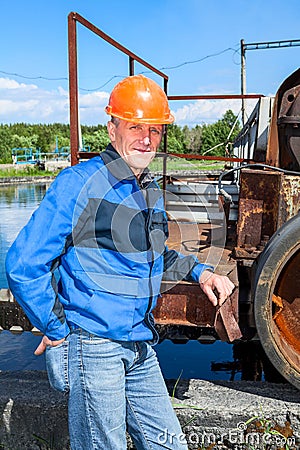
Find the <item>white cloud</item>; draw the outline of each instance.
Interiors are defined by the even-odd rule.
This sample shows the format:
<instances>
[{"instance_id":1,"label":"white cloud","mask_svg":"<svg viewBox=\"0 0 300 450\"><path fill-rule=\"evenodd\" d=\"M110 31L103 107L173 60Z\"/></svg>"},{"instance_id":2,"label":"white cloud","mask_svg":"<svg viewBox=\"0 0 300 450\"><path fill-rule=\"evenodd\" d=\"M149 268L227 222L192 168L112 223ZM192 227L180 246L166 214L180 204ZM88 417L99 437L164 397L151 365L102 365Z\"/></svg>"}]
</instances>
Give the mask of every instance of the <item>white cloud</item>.
<instances>
[{"instance_id":1,"label":"white cloud","mask_svg":"<svg viewBox=\"0 0 300 450\"><path fill-rule=\"evenodd\" d=\"M0 122L5 123L14 123L18 122L33 123L52 123L56 122L65 123L69 123L69 94L67 90L60 86L53 90L49 90L43 89L33 84L20 83L13 79L5 78L0 78ZM201 100L186 102L182 104L178 102L170 104L174 113L176 120L176 124L181 125L195 126L196 124L211 123L222 118L224 114L228 109L232 109L235 114L238 114L241 108L241 100L225 100ZM108 118L104 110L109 98L109 92L100 92L79 93L80 117L80 123L88 125L105 124ZM248 116L250 114L257 100L247 100L246 103Z\"/></svg>"},{"instance_id":2,"label":"white cloud","mask_svg":"<svg viewBox=\"0 0 300 450\"><path fill-rule=\"evenodd\" d=\"M37 89L37 86L32 84L33 85L27 85L23 83L19 83L15 80L6 78L0 78L0 90L3 89Z\"/></svg>"},{"instance_id":3,"label":"white cloud","mask_svg":"<svg viewBox=\"0 0 300 450\"><path fill-rule=\"evenodd\" d=\"M79 98L80 112L80 119L82 124L103 124L107 122L108 118L104 110L104 109L108 102L109 97L109 93L103 92L93 92L86 94L81 94Z\"/></svg>"},{"instance_id":4,"label":"white cloud","mask_svg":"<svg viewBox=\"0 0 300 450\"><path fill-rule=\"evenodd\" d=\"M44 90L35 85L31 84L19 83L13 79L1 78L0 81L0 121L4 123L14 123L18 122L35 123L41 123L64 122L68 121L68 93L61 88L51 91Z\"/></svg>"},{"instance_id":5,"label":"white cloud","mask_svg":"<svg viewBox=\"0 0 300 450\"><path fill-rule=\"evenodd\" d=\"M0 78L0 122L5 123L14 123L18 122L33 123L52 123L56 122L69 123L69 92L60 86L54 90L50 90L42 89L37 86L32 84L18 83L16 80L7 78ZM108 101L109 93L103 92L95 92L79 95L81 124L92 124L105 123L107 119L104 109Z\"/></svg>"},{"instance_id":6,"label":"white cloud","mask_svg":"<svg viewBox=\"0 0 300 450\"><path fill-rule=\"evenodd\" d=\"M196 124L211 123L221 119L227 110L231 109L236 115L240 113L241 109L241 100L230 100L227 99L223 100L198 100L185 104L181 107L179 107L173 111L176 120L176 124L181 125L195 126ZM250 99L246 101L246 110L247 114L249 116L257 101L257 100Z\"/></svg>"},{"instance_id":7,"label":"white cloud","mask_svg":"<svg viewBox=\"0 0 300 450\"><path fill-rule=\"evenodd\" d=\"M82 108L93 107L106 106L107 103L109 98L109 94L104 92L95 92L93 93L85 94L80 96L80 107Z\"/></svg>"},{"instance_id":8,"label":"white cloud","mask_svg":"<svg viewBox=\"0 0 300 450\"><path fill-rule=\"evenodd\" d=\"M37 101L32 100L22 101L15 102L11 100L1 100L0 98L0 114L1 116L1 111L5 111L6 116L7 115L18 114L20 108L25 112L33 110L37 105Z\"/></svg>"}]
</instances>

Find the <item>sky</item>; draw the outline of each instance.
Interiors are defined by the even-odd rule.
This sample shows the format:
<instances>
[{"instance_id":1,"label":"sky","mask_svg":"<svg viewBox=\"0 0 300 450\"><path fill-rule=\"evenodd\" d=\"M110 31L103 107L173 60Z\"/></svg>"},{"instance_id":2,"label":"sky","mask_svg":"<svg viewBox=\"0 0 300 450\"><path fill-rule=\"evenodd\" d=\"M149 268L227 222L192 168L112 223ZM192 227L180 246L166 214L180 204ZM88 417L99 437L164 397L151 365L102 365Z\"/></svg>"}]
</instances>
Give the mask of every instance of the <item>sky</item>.
<instances>
[{"instance_id":1,"label":"sky","mask_svg":"<svg viewBox=\"0 0 300 450\"><path fill-rule=\"evenodd\" d=\"M241 94L241 68L240 43L268 42L300 39L300 17L299 0L290 0L283 4L282 0L125 0L104 1L100 0L27 0L0 0L0 123L69 123L68 46L67 18L70 12L76 12L131 51L169 76L168 95L224 94ZM110 92L116 83L129 74L128 57L79 24L77 26L80 122L85 125L105 124L108 118L104 111ZM300 47L246 50L246 92L267 95L274 95L285 78L298 69L300 60ZM200 100L196 101L170 101L170 106L175 116L176 124L192 126L217 121L229 109L240 115L241 100ZM161 79L139 64L135 64L135 74L142 73L151 77L161 85ZM256 101L248 101L246 105L249 115Z\"/></svg>"}]
</instances>

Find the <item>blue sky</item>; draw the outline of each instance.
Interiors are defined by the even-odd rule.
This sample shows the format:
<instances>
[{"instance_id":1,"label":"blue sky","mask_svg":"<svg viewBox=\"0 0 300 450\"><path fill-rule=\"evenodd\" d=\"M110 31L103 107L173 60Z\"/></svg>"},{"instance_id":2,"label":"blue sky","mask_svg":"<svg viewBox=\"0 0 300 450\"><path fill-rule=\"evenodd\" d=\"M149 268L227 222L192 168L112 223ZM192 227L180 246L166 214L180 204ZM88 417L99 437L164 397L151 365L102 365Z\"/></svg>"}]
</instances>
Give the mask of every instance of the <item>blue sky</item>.
<instances>
[{"instance_id":1,"label":"blue sky","mask_svg":"<svg viewBox=\"0 0 300 450\"><path fill-rule=\"evenodd\" d=\"M245 43L300 39L299 25L300 21L299 0L290 0L284 4L278 0L209 0L115 0L111 1L93 0L29 0L25 3L21 0L1 1L0 9L0 123L26 122L31 123L69 122L68 86L67 17L71 10L78 13L123 45L169 76L169 95L200 94L240 94L240 40L244 39ZM115 83L128 74L128 58L79 25L78 29L78 50L81 124L93 124L104 123L108 120L104 110L109 94ZM289 48L246 51L246 64L247 93L260 93L266 95L274 95L282 81L300 65L300 47ZM240 101L204 101L190 102L170 102L178 125L193 125L219 119L229 107L237 113L241 110ZM136 64L135 73L145 72L144 68ZM247 102L249 112L253 106L253 102Z\"/></svg>"}]
</instances>

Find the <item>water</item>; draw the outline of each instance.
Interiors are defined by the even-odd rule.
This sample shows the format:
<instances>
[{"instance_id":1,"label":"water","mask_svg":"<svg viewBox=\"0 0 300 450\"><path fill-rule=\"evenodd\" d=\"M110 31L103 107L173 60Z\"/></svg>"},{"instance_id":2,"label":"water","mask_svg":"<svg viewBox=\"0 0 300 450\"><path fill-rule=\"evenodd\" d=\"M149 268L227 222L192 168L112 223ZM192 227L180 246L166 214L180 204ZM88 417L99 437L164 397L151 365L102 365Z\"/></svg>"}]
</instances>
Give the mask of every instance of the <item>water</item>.
<instances>
[{"instance_id":1,"label":"water","mask_svg":"<svg viewBox=\"0 0 300 450\"><path fill-rule=\"evenodd\" d=\"M195 378L215 380L223 379L228 380L233 378L232 369L224 370L211 370L212 365L216 366L219 363L233 362L233 346L229 344L218 341L212 344L206 345L193 341L183 344L175 344L167 339L155 347L157 352L164 376L168 378ZM49 185L45 183L33 184L22 184L0 186L0 288L8 287L4 267L4 261L8 249L20 230L27 222L42 199ZM0 335L0 370L45 370L44 356L36 357L33 353L41 338L30 333L26 332L16 335L4 330ZM240 372L238 369L234 375L235 380L240 379Z\"/></svg>"},{"instance_id":2,"label":"water","mask_svg":"<svg viewBox=\"0 0 300 450\"><path fill-rule=\"evenodd\" d=\"M0 270L0 288L7 287L7 282L4 267L4 262L7 251L9 247L17 235L20 229L26 224L34 210L36 209L44 195L49 185L45 183L41 184L17 184L5 186L0 186Z\"/></svg>"}]
</instances>

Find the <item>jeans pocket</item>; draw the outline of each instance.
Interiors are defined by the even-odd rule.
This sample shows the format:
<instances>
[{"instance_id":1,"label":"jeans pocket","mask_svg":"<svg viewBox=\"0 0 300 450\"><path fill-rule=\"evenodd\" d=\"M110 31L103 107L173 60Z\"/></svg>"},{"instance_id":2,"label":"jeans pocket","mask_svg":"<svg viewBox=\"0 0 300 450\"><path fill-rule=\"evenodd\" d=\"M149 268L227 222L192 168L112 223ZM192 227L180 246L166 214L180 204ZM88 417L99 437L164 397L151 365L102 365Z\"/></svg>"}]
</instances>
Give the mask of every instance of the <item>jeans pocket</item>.
<instances>
[{"instance_id":1,"label":"jeans pocket","mask_svg":"<svg viewBox=\"0 0 300 450\"><path fill-rule=\"evenodd\" d=\"M51 386L55 389L61 392L68 392L69 390L68 362L69 344L68 340L63 342L63 343L57 346L53 347L46 347L46 365L48 376L49 381Z\"/></svg>"}]
</instances>

